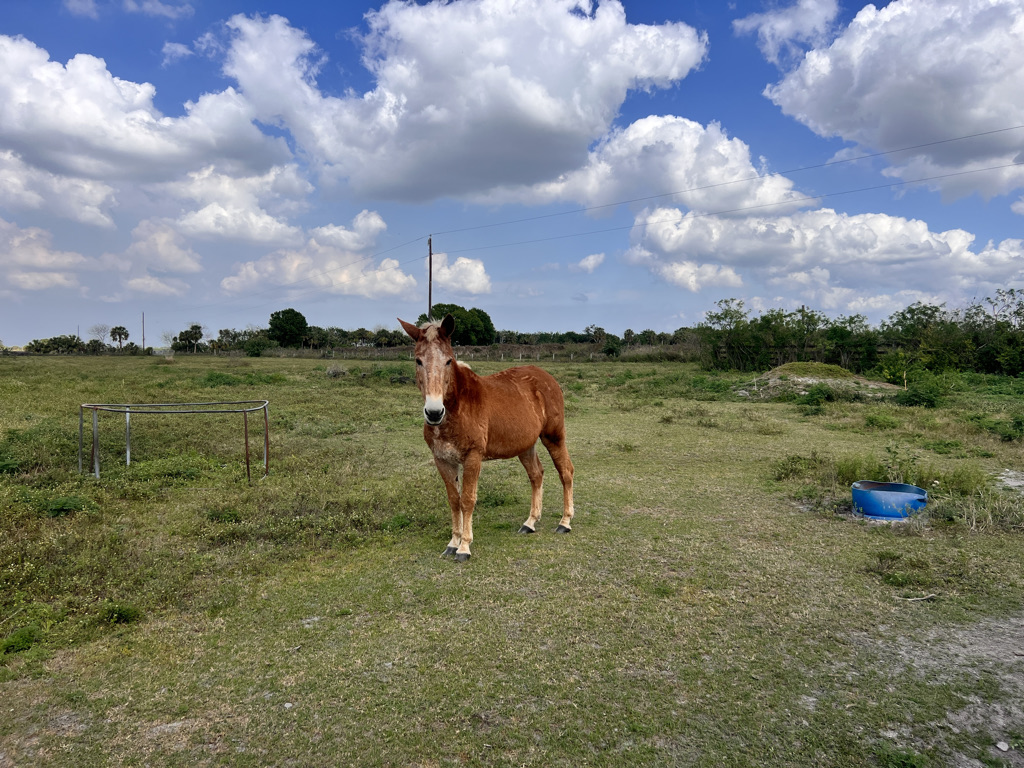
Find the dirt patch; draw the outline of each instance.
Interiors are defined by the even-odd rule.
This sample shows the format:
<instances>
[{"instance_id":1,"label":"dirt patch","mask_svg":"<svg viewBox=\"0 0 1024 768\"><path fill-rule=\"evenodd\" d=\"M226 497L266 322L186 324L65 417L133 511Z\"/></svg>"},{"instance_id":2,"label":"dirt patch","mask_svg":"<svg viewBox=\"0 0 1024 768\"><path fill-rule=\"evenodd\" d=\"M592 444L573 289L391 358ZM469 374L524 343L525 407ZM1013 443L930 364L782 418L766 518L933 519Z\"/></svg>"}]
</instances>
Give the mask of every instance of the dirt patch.
<instances>
[{"instance_id":1,"label":"dirt patch","mask_svg":"<svg viewBox=\"0 0 1024 768\"><path fill-rule=\"evenodd\" d=\"M997 480L1006 488L1024 494L1024 472L1006 469L997 474Z\"/></svg>"},{"instance_id":2,"label":"dirt patch","mask_svg":"<svg viewBox=\"0 0 1024 768\"><path fill-rule=\"evenodd\" d=\"M963 708L947 713L944 721L937 724L936 734L939 741L965 734L981 739L989 763L950 749L950 765L960 768L982 768L986 765L1002 765L1014 768L1024 768L1024 744L1020 743L1024 728L1024 614L1004 619L989 619L964 628L939 628L928 631L919 641L886 643L885 653L902 665L950 680L963 675L979 678L988 674L997 679L1002 695L997 701L987 701L973 695Z\"/></svg>"}]
</instances>

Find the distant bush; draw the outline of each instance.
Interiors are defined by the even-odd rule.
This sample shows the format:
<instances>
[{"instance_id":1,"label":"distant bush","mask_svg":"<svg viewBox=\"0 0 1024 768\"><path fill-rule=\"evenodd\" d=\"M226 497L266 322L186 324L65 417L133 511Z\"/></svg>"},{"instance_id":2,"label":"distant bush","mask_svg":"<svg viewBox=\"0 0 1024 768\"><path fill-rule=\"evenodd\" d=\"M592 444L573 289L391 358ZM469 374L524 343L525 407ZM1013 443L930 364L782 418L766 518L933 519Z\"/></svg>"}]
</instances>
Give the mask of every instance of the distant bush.
<instances>
[{"instance_id":1,"label":"distant bush","mask_svg":"<svg viewBox=\"0 0 1024 768\"><path fill-rule=\"evenodd\" d=\"M246 342L244 348L245 354L250 357L258 357L262 356L264 352L276 348L280 346L279 342L270 340L269 338L261 336L257 336Z\"/></svg>"}]
</instances>

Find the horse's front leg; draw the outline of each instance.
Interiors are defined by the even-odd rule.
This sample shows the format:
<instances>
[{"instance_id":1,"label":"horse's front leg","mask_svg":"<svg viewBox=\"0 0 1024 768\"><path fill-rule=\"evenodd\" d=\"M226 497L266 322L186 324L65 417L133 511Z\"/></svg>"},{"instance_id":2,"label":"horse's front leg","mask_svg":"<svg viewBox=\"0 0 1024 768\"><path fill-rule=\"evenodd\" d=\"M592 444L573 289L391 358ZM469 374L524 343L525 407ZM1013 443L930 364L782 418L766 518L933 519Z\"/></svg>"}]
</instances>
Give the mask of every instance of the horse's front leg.
<instances>
[{"instance_id":1,"label":"horse's front leg","mask_svg":"<svg viewBox=\"0 0 1024 768\"><path fill-rule=\"evenodd\" d=\"M451 511L452 519L451 529L453 535L441 556L450 556L455 555L461 543L462 519L459 480L460 467L439 459L435 458L435 464L444 483Z\"/></svg>"},{"instance_id":2,"label":"horse's front leg","mask_svg":"<svg viewBox=\"0 0 1024 768\"><path fill-rule=\"evenodd\" d=\"M461 496L461 539L455 554L456 561L463 562L467 561L471 556L470 547L473 539L472 524L472 517L477 498L478 482L482 465L482 460L480 456L470 455L466 459L462 469Z\"/></svg>"}]
</instances>

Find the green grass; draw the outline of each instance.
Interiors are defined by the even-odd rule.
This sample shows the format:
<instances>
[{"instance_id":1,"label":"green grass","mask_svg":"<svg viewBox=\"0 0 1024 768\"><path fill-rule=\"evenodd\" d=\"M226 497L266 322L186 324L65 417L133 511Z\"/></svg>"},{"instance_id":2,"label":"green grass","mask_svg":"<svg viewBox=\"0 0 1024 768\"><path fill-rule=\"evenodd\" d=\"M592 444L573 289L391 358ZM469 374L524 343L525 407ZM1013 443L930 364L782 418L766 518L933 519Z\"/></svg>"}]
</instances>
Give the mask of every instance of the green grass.
<instances>
[{"instance_id":1,"label":"green grass","mask_svg":"<svg viewBox=\"0 0 1024 768\"><path fill-rule=\"evenodd\" d=\"M1020 467L1020 447L967 413L1012 423L1017 390L989 379L970 384L934 409L822 398L817 404L749 402L734 391L745 379L671 362L560 363L548 366L565 387L577 491L573 534L555 537L561 491L546 455L545 514L536 536L515 535L529 507L529 485L518 461L487 463L481 479L472 560L464 566L439 558L450 533L444 491L422 439L421 404L407 362L345 364L344 375L317 360L176 357L175 361L0 358L0 693L0 765L178 765L913 766L996 760L993 743L1019 744L1024 724L1013 719L1018 669L984 649L1010 646L1024 591L1024 527L1019 500L995 486L993 474ZM124 466L124 422L114 414L101 416L101 479L76 474L79 403L197 401L217 398L270 400L270 475L247 484L239 416L132 417L132 466ZM850 481L891 477L926 483L934 500L925 516L898 526L870 525L848 513ZM984 715L994 708L1010 714L994 725ZM974 385L984 388L984 401L969 398ZM473 361L483 374L502 366ZM262 424L249 426L261 446Z\"/></svg>"}]
</instances>

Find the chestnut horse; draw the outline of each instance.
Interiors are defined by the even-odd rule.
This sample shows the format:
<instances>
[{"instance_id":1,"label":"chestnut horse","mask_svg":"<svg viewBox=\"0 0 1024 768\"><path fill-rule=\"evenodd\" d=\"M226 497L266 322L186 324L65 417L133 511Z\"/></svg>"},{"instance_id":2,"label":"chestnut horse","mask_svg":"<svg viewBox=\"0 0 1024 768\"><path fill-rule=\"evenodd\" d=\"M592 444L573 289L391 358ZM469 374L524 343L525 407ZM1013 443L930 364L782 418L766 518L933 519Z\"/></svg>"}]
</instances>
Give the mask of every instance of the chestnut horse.
<instances>
[{"instance_id":1,"label":"chestnut horse","mask_svg":"<svg viewBox=\"0 0 1024 768\"><path fill-rule=\"evenodd\" d=\"M435 464L445 484L452 515L452 537L443 554L462 562L471 558L472 522L482 461L518 457L527 471L532 487L531 513L518 532L533 533L541 516L543 468L535 446L539 437L549 453L563 485L564 511L556 532L569 533L573 514L573 467L566 445L563 396L559 384L550 374L534 366L515 367L489 376L479 376L466 365L456 361L450 339L456 323L450 314L439 323L428 323L420 327L398 320L415 343L416 383L424 397L424 438L433 453Z\"/></svg>"}]
</instances>

